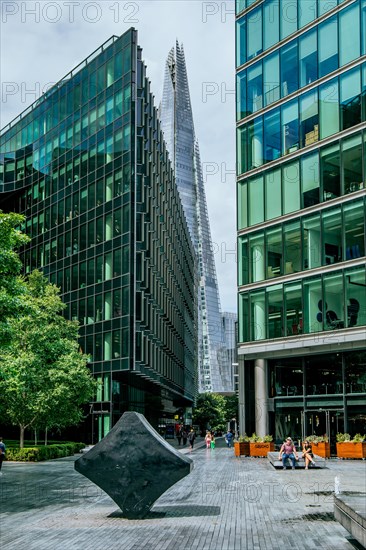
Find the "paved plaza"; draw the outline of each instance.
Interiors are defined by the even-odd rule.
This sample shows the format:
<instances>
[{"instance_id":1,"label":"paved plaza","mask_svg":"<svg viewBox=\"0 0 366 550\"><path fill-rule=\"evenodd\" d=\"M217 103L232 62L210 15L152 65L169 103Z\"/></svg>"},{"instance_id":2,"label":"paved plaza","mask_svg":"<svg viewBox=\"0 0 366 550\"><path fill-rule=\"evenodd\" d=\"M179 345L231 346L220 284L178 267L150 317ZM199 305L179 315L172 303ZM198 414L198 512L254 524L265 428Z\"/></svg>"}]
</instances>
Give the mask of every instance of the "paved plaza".
<instances>
[{"instance_id":1,"label":"paved plaza","mask_svg":"<svg viewBox=\"0 0 366 550\"><path fill-rule=\"evenodd\" d=\"M265 459L234 457L233 450L224 447L222 440L216 449L210 450L200 447L192 453L185 449L194 462L194 471L169 490L158 500L149 516L143 520L124 520L117 506L105 493L74 470L74 457L33 464L4 462L3 475L0 479L0 549L5 550L70 550L95 549L148 550L212 550L297 549L352 550L360 547L333 517L334 477L339 475L342 493L349 494L366 492L366 461L329 460L325 470L275 471Z\"/></svg>"}]
</instances>

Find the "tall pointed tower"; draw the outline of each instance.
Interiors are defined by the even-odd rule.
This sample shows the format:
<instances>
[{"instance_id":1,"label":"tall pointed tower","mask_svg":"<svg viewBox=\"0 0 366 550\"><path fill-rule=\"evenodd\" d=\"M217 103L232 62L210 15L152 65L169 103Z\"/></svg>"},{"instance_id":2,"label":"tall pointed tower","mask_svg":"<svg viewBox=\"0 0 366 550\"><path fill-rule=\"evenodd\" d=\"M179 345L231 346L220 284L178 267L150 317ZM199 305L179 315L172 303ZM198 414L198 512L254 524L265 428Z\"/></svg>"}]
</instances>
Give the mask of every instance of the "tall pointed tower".
<instances>
[{"instance_id":1,"label":"tall pointed tower","mask_svg":"<svg viewBox=\"0 0 366 550\"><path fill-rule=\"evenodd\" d=\"M176 182L181 198L189 229L196 253L198 285L198 370L199 392L233 392L231 370L226 353L218 288L204 186L198 143L195 134L183 46L177 42L167 57L162 101L160 107L160 117L165 140L174 166Z\"/></svg>"}]
</instances>

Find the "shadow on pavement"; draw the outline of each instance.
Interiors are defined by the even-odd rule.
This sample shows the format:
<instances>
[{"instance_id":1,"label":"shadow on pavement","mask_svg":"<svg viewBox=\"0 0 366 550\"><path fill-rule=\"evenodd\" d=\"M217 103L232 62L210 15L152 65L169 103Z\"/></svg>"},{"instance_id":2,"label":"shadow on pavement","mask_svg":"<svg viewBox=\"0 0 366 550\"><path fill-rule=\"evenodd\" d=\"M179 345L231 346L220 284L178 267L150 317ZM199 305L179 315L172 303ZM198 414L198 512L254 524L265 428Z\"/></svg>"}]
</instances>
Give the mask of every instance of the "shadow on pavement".
<instances>
[{"instance_id":1,"label":"shadow on pavement","mask_svg":"<svg viewBox=\"0 0 366 550\"><path fill-rule=\"evenodd\" d=\"M211 506L189 505L180 505L178 506L157 506L145 516L142 520L175 517L186 517L209 516L216 516L220 515L221 510L219 506ZM118 510L107 516L110 518L120 518L124 519L122 511Z\"/></svg>"}]
</instances>

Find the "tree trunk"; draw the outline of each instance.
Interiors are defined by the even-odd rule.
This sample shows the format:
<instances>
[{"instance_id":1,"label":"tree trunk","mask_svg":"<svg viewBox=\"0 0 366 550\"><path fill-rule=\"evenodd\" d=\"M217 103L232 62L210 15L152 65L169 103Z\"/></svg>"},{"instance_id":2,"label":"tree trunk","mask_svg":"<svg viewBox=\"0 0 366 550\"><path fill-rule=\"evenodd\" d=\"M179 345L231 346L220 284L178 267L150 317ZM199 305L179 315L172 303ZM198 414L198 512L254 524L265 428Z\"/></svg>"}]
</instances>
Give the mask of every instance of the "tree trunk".
<instances>
[{"instance_id":1,"label":"tree trunk","mask_svg":"<svg viewBox=\"0 0 366 550\"><path fill-rule=\"evenodd\" d=\"M37 429L35 429L34 432L34 443L36 447L37 445Z\"/></svg>"},{"instance_id":2,"label":"tree trunk","mask_svg":"<svg viewBox=\"0 0 366 550\"><path fill-rule=\"evenodd\" d=\"M23 449L24 447L24 435L25 429L23 425L20 425L20 448Z\"/></svg>"},{"instance_id":3,"label":"tree trunk","mask_svg":"<svg viewBox=\"0 0 366 550\"><path fill-rule=\"evenodd\" d=\"M47 446L47 441L48 429L46 426L45 431L45 446Z\"/></svg>"}]
</instances>

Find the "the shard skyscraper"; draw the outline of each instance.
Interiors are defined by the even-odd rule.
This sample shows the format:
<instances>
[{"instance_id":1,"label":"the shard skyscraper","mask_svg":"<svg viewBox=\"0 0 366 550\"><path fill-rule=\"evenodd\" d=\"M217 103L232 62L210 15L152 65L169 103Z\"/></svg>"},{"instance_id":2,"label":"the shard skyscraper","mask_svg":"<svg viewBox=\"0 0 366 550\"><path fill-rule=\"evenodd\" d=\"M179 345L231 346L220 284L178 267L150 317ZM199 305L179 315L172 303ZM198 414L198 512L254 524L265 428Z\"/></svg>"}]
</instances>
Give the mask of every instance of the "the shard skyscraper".
<instances>
[{"instance_id":1,"label":"the shard skyscraper","mask_svg":"<svg viewBox=\"0 0 366 550\"><path fill-rule=\"evenodd\" d=\"M167 146L175 171L176 182L181 198L189 229L196 253L198 285L198 363L198 384L200 392L233 392L231 373L231 366L228 362L222 324L221 310L205 193L199 148L195 134L183 45L177 44L170 50L166 63L163 93L160 109L161 124Z\"/></svg>"}]
</instances>

